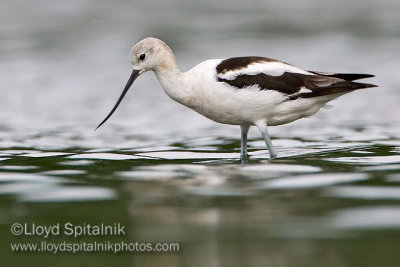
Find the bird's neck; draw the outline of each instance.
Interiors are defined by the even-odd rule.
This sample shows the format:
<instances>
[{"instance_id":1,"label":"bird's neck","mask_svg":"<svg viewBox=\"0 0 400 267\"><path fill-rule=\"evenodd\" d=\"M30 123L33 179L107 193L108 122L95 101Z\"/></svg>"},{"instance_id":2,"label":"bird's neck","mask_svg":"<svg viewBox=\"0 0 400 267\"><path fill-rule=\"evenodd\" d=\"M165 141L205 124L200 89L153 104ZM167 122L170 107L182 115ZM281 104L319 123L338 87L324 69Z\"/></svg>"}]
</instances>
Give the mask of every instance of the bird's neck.
<instances>
[{"instance_id":1,"label":"bird's neck","mask_svg":"<svg viewBox=\"0 0 400 267\"><path fill-rule=\"evenodd\" d=\"M186 106L191 107L192 100L193 96L193 91L186 78L184 73L180 72L176 63L175 59L172 54L172 58L167 61L167 60L158 68L154 70L157 77L160 82L162 87L168 96L174 100Z\"/></svg>"}]
</instances>

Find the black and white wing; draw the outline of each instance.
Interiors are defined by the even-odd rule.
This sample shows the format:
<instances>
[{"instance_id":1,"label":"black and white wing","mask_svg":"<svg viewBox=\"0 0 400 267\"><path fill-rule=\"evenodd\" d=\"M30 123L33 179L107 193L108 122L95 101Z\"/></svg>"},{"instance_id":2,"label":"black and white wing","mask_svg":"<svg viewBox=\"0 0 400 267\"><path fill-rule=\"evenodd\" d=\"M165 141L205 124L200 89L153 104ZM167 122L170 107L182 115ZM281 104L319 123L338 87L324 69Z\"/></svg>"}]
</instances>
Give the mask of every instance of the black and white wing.
<instances>
[{"instance_id":1,"label":"black and white wing","mask_svg":"<svg viewBox=\"0 0 400 267\"><path fill-rule=\"evenodd\" d=\"M289 100L314 97L337 93L349 92L358 89L372 87L376 87L376 85L364 83L352 82L355 80L365 78L374 77L373 75L365 74L354 74L332 73L312 71L306 71L289 64L273 59L262 57L236 57L224 60L219 63L216 68L216 77L218 82L223 82L236 89L244 89L256 86L261 90L273 90L281 93L287 96Z\"/></svg>"}]
</instances>

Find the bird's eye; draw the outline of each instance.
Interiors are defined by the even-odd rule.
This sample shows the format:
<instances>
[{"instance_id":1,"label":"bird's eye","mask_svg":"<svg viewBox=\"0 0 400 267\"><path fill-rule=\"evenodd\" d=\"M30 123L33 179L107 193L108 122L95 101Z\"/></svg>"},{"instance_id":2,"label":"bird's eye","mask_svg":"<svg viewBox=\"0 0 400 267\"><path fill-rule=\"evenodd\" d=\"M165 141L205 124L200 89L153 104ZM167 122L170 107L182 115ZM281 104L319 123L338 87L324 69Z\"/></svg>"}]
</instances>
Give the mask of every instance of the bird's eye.
<instances>
[{"instance_id":1,"label":"bird's eye","mask_svg":"<svg viewBox=\"0 0 400 267\"><path fill-rule=\"evenodd\" d=\"M141 59L139 60L144 60L145 58L145 54L141 54L139 58Z\"/></svg>"}]
</instances>

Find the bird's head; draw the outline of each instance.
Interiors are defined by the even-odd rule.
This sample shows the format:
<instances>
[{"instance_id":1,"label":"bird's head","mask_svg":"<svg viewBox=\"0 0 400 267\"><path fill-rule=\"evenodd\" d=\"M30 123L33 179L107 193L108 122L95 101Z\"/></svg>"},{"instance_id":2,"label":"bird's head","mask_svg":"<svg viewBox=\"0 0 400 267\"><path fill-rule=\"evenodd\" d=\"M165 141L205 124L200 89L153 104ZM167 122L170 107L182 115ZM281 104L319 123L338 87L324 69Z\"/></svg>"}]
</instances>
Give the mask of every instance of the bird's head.
<instances>
[{"instance_id":1,"label":"bird's head","mask_svg":"<svg viewBox=\"0 0 400 267\"><path fill-rule=\"evenodd\" d=\"M160 72L167 71L172 68L176 65L175 58L170 48L162 41L156 38L149 37L142 40L133 46L129 54L129 58L133 67L131 75L121 95L111 111L103 121L98 125L96 129L105 123L111 116L117 108L127 92L131 86L138 76L146 72L151 70L156 72Z\"/></svg>"},{"instance_id":2,"label":"bird's head","mask_svg":"<svg viewBox=\"0 0 400 267\"><path fill-rule=\"evenodd\" d=\"M136 70L141 74L150 70L157 71L161 71L169 67L170 63L174 63L175 59L170 48L162 41L156 38L149 37L142 40L132 47L129 56L132 65L134 70ZM172 56L173 60L170 60Z\"/></svg>"}]
</instances>

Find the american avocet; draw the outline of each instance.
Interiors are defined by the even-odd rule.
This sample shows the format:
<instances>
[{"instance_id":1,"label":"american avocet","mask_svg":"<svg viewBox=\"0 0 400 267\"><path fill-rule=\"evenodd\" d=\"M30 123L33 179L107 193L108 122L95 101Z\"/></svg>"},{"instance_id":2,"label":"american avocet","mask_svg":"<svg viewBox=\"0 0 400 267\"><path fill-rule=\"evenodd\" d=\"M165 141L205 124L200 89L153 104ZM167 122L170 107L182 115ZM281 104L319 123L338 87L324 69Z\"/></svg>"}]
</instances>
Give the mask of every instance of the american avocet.
<instances>
[{"instance_id":1,"label":"american avocet","mask_svg":"<svg viewBox=\"0 0 400 267\"><path fill-rule=\"evenodd\" d=\"M107 117L100 123L96 129L106 122L116 109L132 84L138 76L148 71L154 71L164 90L168 96L177 102L192 109L210 119L223 124L239 125L241 129L241 160L247 160L247 134L250 127L255 126L260 130L269 151L271 159L277 156L266 127L285 124L314 114L326 103L342 95L357 89L377 86L372 84L352 82L356 80L375 76L368 74L349 74L313 71L307 71L277 60L264 57L238 57L226 59L215 59L204 61L185 73L179 71L174 55L169 47L161 40L150 37L142 40L131 49L129 57L133 67L132 73L119 99Z\"/></svg>"}]
</instances>

